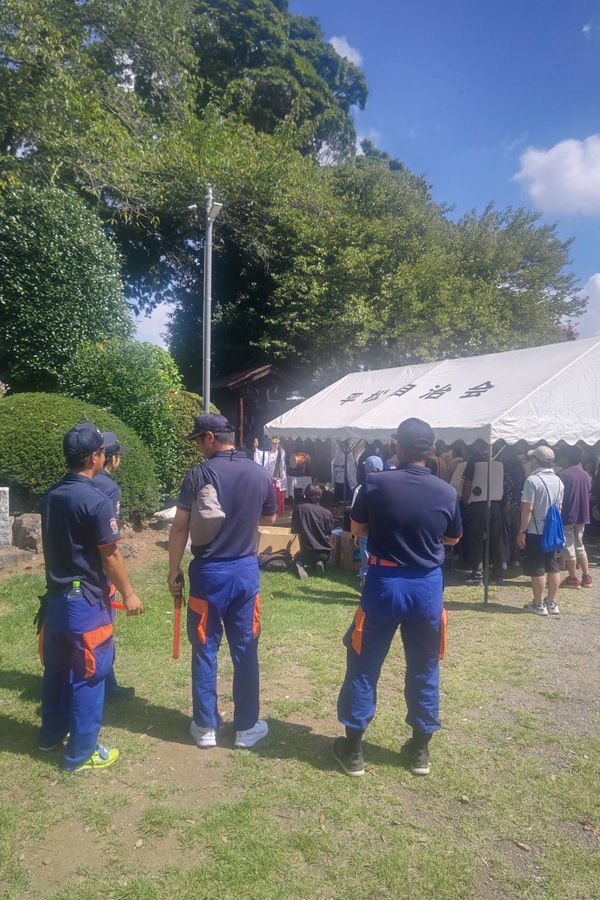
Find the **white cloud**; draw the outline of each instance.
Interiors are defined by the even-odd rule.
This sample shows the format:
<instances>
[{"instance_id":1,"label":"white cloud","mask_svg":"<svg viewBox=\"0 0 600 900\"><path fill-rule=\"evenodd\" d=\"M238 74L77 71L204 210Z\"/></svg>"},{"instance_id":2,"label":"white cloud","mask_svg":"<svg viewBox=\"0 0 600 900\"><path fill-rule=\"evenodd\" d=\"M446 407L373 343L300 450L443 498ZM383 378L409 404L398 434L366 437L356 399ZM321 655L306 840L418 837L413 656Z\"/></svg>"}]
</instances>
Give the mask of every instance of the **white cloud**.
<instances>
[{"instance_id":1,"label":"white cloud","mask_svg":"<svg viewBox=\"0 0 600 900\"><path fill-rule=\"evenodd\" d=\"M374 129L370 129L365 133L358 133L356 137L356 151L357 155L363 155L363 152L361 148L361 144L363 140L368 140L377 146L380 145L382 138L382 133Z\"/></svg>"},{"instance_id":2,"label":"white cloud","mask_svg":"<svg viewBox=\"0 0 600 900\"><path fill-rule=\"evenodd\" d=\"M588 296L588 303L586 311L579 321L576 323L575 327L580 337L585 338L600 336L600 273L596 273L589 278L582 290L582 294Z\"/></svg>"},{"instance_id":3,"label":"white cloud","mask_svg":"<svg viewBox=\"0 0 600 900\"><path fill-rule=\"evenodd\" d=\"M586 23L582 28L582 32L587 36L591 33L592 29L592 25L590 23Z\"/></svg>"},{"instance_id":4,"label":"white cloud","mask_svg":"<svg viewBox=\"0 0 600 900\"><path fill-rule=\"evenodd\" d=\"M539 150L530 146L520 157L520 170L513 178L522 183L530 198L537 208L546 213L579 214L590 216L600 216L600 135L595 134L583 140L569 139L560 142L548 150Z\"/></svg>"},{"instance_id":5,"label":"white cloud","mask_svg":"<svg viewBox=\"0 0 600 900\"><path fill-rule=\"evenodd\" d=\"M159 304L152 312L149 316L134 317L134 323L136 327L136 332L135 337L138 341L151 343L166 349L166 344L162 336L166 329L169 313L173 310L168 304Z\"/></svg>"},{"instance_id":6,"label":"white cloud","mask_svg":"<svg viewBox=\"0 0 600 900\"><path fill-rule=\"evenodd\" d=\"M351 46L345 37L341 36L333 36L329 42L333 47L337 54L357 66L362 66L363 59L359 50Z\"/></svg>"}]
</instances>

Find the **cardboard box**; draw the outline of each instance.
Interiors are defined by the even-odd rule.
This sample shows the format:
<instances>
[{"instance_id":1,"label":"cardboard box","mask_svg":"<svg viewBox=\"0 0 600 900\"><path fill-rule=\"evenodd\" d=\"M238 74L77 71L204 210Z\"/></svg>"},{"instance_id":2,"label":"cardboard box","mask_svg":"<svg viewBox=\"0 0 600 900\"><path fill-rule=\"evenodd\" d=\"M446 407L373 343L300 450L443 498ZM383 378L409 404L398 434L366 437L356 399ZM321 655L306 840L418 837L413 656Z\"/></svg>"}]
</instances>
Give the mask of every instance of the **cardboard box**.
<instances>
[{"instance_id":1,"label":"cardboard box","mask_svg":"<svg viewBox=\"0 0 600 900\"><path fill-rule=\"evenodd\" d=\"M297 535L291 534L291 529L282 527L272 526L259 526L258 554L275 552L283 549L287 549L293 557L300 549Z\"/></svg>"},{"instance_id":2,"label":"cardboard box","mask_svg":"<svg viewBox=\"0 0 600 900\"><path fill-rule=\"evenodd\" d=\"M359 547L355 546L350 532L342 532L340 539L340 551L339 564L342 569L353 571L357 571L360 567L360 552Z\"/></svg>"},{"instance_id":3,"label":"cardboard box","mask_svg":"<svg viewBox=\"0 0 600 900\"><path fill-rule=\"evenodd\" d=\"M339 567L340 563L341 534L332 533L329 537L329 541L333 550L333 552L330 557L329 564Z\"/></svg>"}]
</instances>

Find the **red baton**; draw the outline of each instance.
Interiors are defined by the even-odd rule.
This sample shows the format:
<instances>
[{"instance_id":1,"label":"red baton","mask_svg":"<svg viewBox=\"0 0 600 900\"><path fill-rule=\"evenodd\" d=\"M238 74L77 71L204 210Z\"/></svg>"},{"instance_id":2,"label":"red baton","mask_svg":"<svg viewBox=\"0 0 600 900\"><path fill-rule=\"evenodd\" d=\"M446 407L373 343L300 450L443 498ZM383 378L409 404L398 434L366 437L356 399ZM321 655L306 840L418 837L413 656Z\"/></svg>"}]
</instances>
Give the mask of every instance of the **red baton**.
<instances>
[{"instance_id":1,"label":"red baton","mask_svg":"<svg viewBox=\"0 0 600 900\"><path fill-rule=\"evenodd\" d=\"M181 593L176 597L174 597L174 619L173 642L173 654L172 652L173 659L178 659L180 654L180 640L181 618L181 612L183 603L183 599Z\"/></svg>"},{"instance_id":2,"label":"red baton","mask_svg":"<svg viewBox=\"0 0 600 900\"><path fill-rule=\"evenodd\" d=\"M124 603L117 601L111 601L110 604L112 608L120 610L125 610L125 606Z\"/></svg>"}]
</instances>

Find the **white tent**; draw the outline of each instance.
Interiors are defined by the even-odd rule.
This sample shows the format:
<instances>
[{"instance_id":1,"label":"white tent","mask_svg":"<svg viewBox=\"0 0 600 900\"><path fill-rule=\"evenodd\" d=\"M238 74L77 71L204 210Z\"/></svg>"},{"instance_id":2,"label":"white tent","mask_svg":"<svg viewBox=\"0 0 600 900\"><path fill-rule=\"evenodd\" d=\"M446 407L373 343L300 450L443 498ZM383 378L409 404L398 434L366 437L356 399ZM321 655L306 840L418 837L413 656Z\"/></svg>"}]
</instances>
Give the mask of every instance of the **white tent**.
<instances>
[{"instance_id":1,"label":"white tent","mask_svg":"<svg viewBox=\"0 0 600 900\"><path fill-rule=\"evenodd\" d=\"M492 442L500 438L511 444L521 439L533 444L543 439L551 445L562 439L571 445L580 440L592 446L600 439L600 340L595 338L520 350L372 371L352 373L266 425L265 430L268 436L320 439L360 438L387 441L400 422L409 417L418 417L430 423L437 438L450 443L460 438L470 443L479 438Z\"/></svg>"}]
</instances>

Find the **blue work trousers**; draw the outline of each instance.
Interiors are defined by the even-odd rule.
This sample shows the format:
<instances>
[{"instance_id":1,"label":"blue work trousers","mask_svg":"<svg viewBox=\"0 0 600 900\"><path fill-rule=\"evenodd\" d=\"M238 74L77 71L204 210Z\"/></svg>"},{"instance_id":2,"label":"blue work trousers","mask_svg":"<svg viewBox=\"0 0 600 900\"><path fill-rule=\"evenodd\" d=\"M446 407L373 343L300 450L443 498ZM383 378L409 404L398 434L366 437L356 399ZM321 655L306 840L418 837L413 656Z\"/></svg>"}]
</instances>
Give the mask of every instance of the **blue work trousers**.
<instances>
[{"instance_id":1,"label":"blue work trousers","mask_svg":"<svg viewBox=\"0 0 600 900\"><path fill-rule=\"evenodd\" d=\"M71 733L64 755L64 769L72 770L88 759L95 752L102 720L106 676L112 667L114 656L113 632L111 611L107 603L101 602L91 605L86 599L70 600L63 594L48 596L41 647L44 666L42 689L42 723L39 738L40 746L50 747Z\"/></svg>"},{"instance_id":2,"label":"blue work trousers","mask_svg":"<svg viewBox=\"0 0 600 900\"><path fill-rule=\"evenodd\" d=\"M352 625L344 637L344 644L347 649L347 671L338 699L338 717L341 723L354 729L366 730L376 712L377 686L382 666L396 631L400 628L406 658L405 695L407 710L406 723L419 731L430 733L440 728L439 713L439 656L444 640L443 603L443 578L441 569L424 570L369 565L362 597Z\"/></svg>"},{"instance_id":3,"label":"blue work trousers","mask_svg":"<svg viewBox=\"0 0 600 900\"><path fill-rule=\"evenodd\" d=\"M259 569L256 556L249 556L228 560L209 561L193 560L189 568L190 590L187 620L188 637L192 646L192 682L194 722L200 727L217 729L219 725L217 706L217 656L224 629L229 646L233 667L234 727L238 730L246 730L254 726L259 717L259 681L258 642L260 631Z\"/></svg>"}]
</instances>

